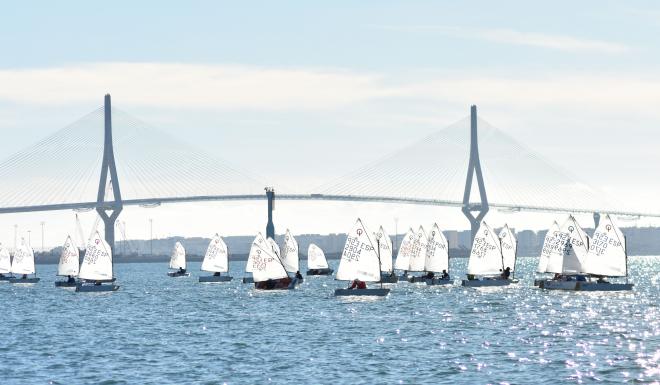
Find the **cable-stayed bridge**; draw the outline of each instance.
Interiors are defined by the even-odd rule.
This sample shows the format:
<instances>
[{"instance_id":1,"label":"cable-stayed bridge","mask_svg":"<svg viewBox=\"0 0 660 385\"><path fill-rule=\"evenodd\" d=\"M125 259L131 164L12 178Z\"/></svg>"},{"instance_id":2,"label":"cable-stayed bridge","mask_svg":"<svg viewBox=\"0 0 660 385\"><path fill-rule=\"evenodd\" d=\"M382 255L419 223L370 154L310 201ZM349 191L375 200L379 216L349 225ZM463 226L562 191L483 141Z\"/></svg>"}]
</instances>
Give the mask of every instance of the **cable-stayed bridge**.
<instances>
[{"instance_id":1,"label":"cable-stayed bridge","mask_svg":"<svg viewBox=\"0 0 660 385\"><path fill-rule=\"evenodd\" d=\"M114 244L114 223L124 206L135 205L147 206L183 202L268 199L267 235L274 236L272 209L275 192L260 179L217 157L151 126L111 106L110 96L106 94L104 106L31 146L18 152L0 164L0 213L9 213L56 210L96 210L104 221L108 243ZM277 199L296 200L321 200L398 203L460 207L470 221L473 232L490 208L520 211L572 212L593 213L596 221L599 213L633 216L660 217L659 213L646 213L621 210L622 204L607 198L605 194L581 183L567 172L540 157L508 135L477 116L475 106L469 117L342 177L305 191L286 191L286 187L278 186ZM360 149L349 146L342 150L344 157ZM211 144L220 138L208 137Z\"/></svg>"}]
</instances>

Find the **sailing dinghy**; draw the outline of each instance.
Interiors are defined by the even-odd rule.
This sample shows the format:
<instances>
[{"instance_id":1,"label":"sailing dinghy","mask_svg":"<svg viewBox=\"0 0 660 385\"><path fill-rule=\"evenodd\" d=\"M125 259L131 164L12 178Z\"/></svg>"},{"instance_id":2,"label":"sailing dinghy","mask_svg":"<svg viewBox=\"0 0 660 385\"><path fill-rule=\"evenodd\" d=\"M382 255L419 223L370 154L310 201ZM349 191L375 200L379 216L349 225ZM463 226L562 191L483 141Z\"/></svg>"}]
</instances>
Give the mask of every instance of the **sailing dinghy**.
<instances>
[{"instance_id":1,"label":"sailing dinghy","mask_svg":"<svg viewBox=\"0 0 660 385\"><path fill-rule=\"evenodd\" d=\"M97 230L87 243L85 254L78 275L79 280L76 285L76 292L102 292L117 291L120 287L114 284L115 279L113 275L113 258L110 246L100 235Z\"/></svg>"},{"instance_id":2,"label":"sailing dinghy","mask_svg":"<svg viewBox=\"0 0 660 385\"><path fill-rule=\"evenodd\" d=\"M358 218L354 226L348 234L339 265L336 276L337 280L368 282L379 282L381 278L381 272L379 256L379 251L370 236L371 233L367 230L360 219ZM380 288L366 288L340 289L335 289L335 296L388 296L390 289L382 288L382 282Z\"/></svg>"},{"instance_id":3,"label":"sailing dinghy","mask_svg":"<svg viewBox=\"0 0 660 385\"><path fill-rule=\"evenodd\" d=\"M503 266L506 271L507 267L512 275L511 280L512 283L516 283L519 281L515 279L515 269L517 258L517 240L514 235L512 230L509 228L508 224L505 224L504 228L500 231L499 236L502 252Z\"/></svg>"},{"instance_id":4,"label":"sailing dinghy","mask_svg":"<svg viewBox=\"0 0 660 385\"><path fill-rule=\"evenodd\" d=\"M0 243L0 282L8 282L12 275L6 275L11 273L11 256L9 250Z\"/></svg>"},{"instance_id":5,"label":"sailing dinghy","mask_svg":"<svg viewBox=\"0 0 660 385\"><path fill-rule=\"evenodd\" d=\"M253 257L253 267L252 271L255 289L262 290L278 290L295 289L297 278L291 279L288 274L279 254L279 246L271 237L264 241L263 237L258 237L253 245L255 249L255 253Z\"/></svg>"},{"instance_id":6,"label":"sailing dinghy","mask_svg":"<svg viewBox=\"0 0 660 385\"><path fill-rule=\"evenodd\" d=\"M408 281L409 278L407 272L410 266L410 261L413 250L413 245L415 241L415 237L416 235L412 228L409 228L402 240L398 250L394 268L398 270L402 270L404 272L397 279L404 281Z\"/></svg>"},{"instance_id":7,"label":"sailing dinghy","mask_svg":"<svg viewBox=\"0 0 660 385\"><path fill-rule=\"evenodd\" d=\"M601 221L590 242L589 250L587 254L583 268L583 272L590 275L588 282L577 282L576 286L576 290L587 291L617 291L632 290L633 284L627 282L628 277L626 240L619 228L615 225L610 216L606 215ZM626 283L610 283L604 279L608 277L626 277ZM596 282L592 278L597 278Z\"/></svg>"},{"instance_id":8,"label":"sailing dinghy","mask_svg":"<svg viewBox=\"0 0 660 385\"><path fill-rule=\"evenodd\" d=\"M10 271L17 276L9 278L9 283L26 284L38 283L41 280L36 275L33 249L22 240L21 244L16 251L12 262ZM28 277L28 275L33 275L32 277Z\"/></svg>"},{"instance_id":9,"label":"sailing dinghy","mask_svg":"<svg viewBox=\"0 0 660 385\"><path fill-rule=\"evenodd\" d=\"M398 283L398 278L394 272L393 265L393 247L391 239L382 226L380 226L378 232L374 234L380 254L381 280L382 283Z\"/></svg>"},{"instance_id":10,"label":"sailing dinghy","mask_svg":"<svg viewBox=\"0 0 660 385\"><path fill-rule=\"evenodd\" d=\"M216 233L209 244L201 266L201 271L211 272L214 274L210 276L199 276L199 282L207 283L218 282L227 282L231 281L233 277L226 275L221 275L221 273L228 273L228 249L226 244L222 238Z\"/></svg>"},{"instance_id":11,"label":"sailing dinghy","mask_svg":"<svg viewBox=\"0 0 660 385\"><path fill-rule=\"evenodd\" d=\"M308 258L308 269L306 275L310 276L319 275L329 275L333 273L333 269L329 268L327 260L324 253L322 249L313 243L309 245L307 254Z\"/></svg>"},{"instance_id":12,"label":"sailing dinghy","mask_svg":"<svg viewBox=\"0 0 660 385\"><path fill-rule=\"evenodd\" d=\"M297 241L288 228L285 234L282 254L280 254L282 258L282 262L287 272L295 274L298 278L298 283L302 283L303 280L299 270L299 246Z\"/></svg>"},{"instance_id":13,"label":"sailing dinghy","mask_svg":"<svg viewBox=\"0 0 660 385\"><path fill-rule=\"evenodd\" d=\"M559 226L555 220L552 225L545 235L544 241L541 252L536 272L542 274L546 272L547 267L549 259L553 249L557 248L559 243L559 236L560 230ZM538 278L534 280L534 286L539 286L541 281L548 278L544 278L538 279Z\"/></svg>"},{"instance_id":14,"label":"sailing dinghy","mask_svg":"<svg viewBox=\"0 0 660 385\"><path fill-rule=\"evenodd\" d=\"M420 226L415 236L415 239L412 245L408 271L411 272L425 272L426 253L428 241L428 237L422 226ZM408 281L412 283L425 283L426 279L426 275L420 275L418 276L409 276Z\"/></svg>"},{"instance_id":15,"label":"sailing dinghy","mask_svg":"<svg viewBox=\"0 0 660 385\"><path fill-rule=\"evenodd\" d=\"M437 224L432 225L427 244L425 260L425 271L433 274L433 277L428 277L425 281L427 285L449 285L454 283L449 276L449 266L448 241ZM446 273L446 277L442 278L443 274L439 277L435 277L437 273L444 273Z\"/></svg>"},{"instance_id":16,"label":"sailing dinghy","mask_svg":"<svg viewBox=\"0 0 660 385\"><path fill-rule=\"evenodd\" d=\"M584 281L586 280L583 274L583 265L589 249L589 239L587 235L578 224L574 217L571 214L562 227L558 235L558 243L556 248L551 250L545 271L547 273L555 273L555 278L543 280L539 282L539 287L550 290L575 290L578 281Z\"/></svg>"},{"instance_id":17,"label":"sailing dinghy","mask_svg":"<svg viewBox=\"0 0 660 385\"><path fill-rule=\"evenodd\" d=\"M503 267L503 259L500 240L494 230L483 220L479 229L474 239L468 263L468 279L462 281L462 286L473 287L507 286L512 282L508 279L502 278ZM483 277L479 280L477 276Z\"/></svg>"},{"instance_id":18,"label":"sailing dinghy","mask_svg":"<svg viewBox=\"0 0 660 385\"><path fill-rule=\"evenodd\" d=\"M173 248L169 265L169 269L176 269L168 272L167 275L171 277L186 277L190 276L190 273L186 272L186 254L185 249L181 243L177 241Z\"/></svg>"},{"instance_id":19,"label":"sailing dinghy","mask_svg":"<svg viewBox=\"0 0 660 385\"><path fill-rule=\"evenodd\" d=\"M68 277L66 281L55 281L55 287L76 287L76 282L75 277L78 276L80 264L78 247L74 243L69 235L68 235L62 249L58 265L57 277L58 276Z\"/></svg>"}]
</instances>

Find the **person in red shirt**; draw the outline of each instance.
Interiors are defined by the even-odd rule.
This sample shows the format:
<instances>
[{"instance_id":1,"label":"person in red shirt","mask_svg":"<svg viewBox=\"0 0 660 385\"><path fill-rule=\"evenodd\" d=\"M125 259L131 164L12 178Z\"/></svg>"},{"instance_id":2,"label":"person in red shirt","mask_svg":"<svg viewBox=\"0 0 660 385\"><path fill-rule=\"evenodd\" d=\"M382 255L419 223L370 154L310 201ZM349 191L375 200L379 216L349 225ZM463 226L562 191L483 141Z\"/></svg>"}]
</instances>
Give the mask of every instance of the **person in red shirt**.
<instances>
[{"instance_id":1,"label":"person in red shirt","mask_svg":"<svg viewBox=\"0 0 660 385\"><path fill-rule=\"evenodd\" d=\"M367 288L366 283L358 279L355 279L352 283L349 289L365 289Z\"/></svg>"}]
</instances>

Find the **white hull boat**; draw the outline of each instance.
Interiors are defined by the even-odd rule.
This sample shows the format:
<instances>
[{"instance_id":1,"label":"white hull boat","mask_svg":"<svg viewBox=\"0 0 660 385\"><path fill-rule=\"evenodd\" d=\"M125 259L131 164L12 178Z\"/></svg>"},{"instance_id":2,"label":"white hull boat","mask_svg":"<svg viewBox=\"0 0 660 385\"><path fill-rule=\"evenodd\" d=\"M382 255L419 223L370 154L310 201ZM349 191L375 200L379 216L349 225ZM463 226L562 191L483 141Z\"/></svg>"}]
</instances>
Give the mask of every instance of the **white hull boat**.
<instances>
[{"instance_id":1,"label":"white hull boat","mask_svg":"<svg viewBox=\"0 0 660 385\"><path fill-rule=\"evenodd\" d=\"M167 275L171 277L189 277L191 273L187 272L172 271L167 273Z\"/></svg>"},{"instance_id":2,"label":"white hull boat","mask_svg":"<svg viewBox=\"0 0 660 385\"><path fill-rule=\"evenodd\" d=\"M200 276L199 278L199 282L204 283L211 283L228 282L232 281L233 277L231 276L226 275L222 276L216 276L212 275L210 276Z\"/></svg>"},{"instance_id":3,"label":"white hull boat","mask_svg":"<svg viewBox=\"0 0 660 385\"><path fill-rule=\"evenodd\" d=\"M9 282L13 284L31 284L38 283L41 279L37 277L26 278L18 277L13 277L9 279Z\"/></svg>"},{"instance_id":4,"label":"white hull boat","mask_svg":"<svg viewBox=\"0 0 660 385\"><path fill-rule=\"evenodd\" d=\"M335 289L334 296L374 296L383 297L388 295L391 289L385 288L375 288L371 289L367 288L368 289Z\"/></svg>"},{"instance_id":5,"label":"white hull boat","mask_svg":"<svg viewBox=\"0 0 660 385\"><path fill-rule=\"evenodd\" d=\"M81 282L77 282L75 292L108 292L117 291L120 287L111 283L109 284L100 284Z\"/></svg>"}]
</instances>

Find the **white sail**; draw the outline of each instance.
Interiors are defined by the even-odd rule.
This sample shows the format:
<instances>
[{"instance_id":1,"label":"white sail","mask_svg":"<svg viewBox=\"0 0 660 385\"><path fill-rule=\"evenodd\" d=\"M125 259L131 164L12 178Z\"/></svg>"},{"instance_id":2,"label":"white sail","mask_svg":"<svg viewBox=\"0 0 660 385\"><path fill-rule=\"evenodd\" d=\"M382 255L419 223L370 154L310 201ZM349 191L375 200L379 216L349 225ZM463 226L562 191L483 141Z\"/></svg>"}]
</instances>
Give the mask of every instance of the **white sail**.
<instances>
[{"instance_id":1,"label":"white sail","mask_svg":"<svg viewBox=\"0 0 660 385\"><path fill-rule=\"evenodd\" d=\"M287 228L285 235L284 249L281 256L282 257L282 261L287 271L295 273L295 272L299 271L299 248L297 240L293 236Z\"/></svg>"},{"instance_id":2,"label":"white sail","mask_svg":"<svg viewBox=\"0 0 660 385\"><path fill-rule=\"evenodd\" d=\"M436 272L449 271L448 241L437 224L434 224L428 236L428 241L425 256L425 270L431 272Z\"/></svg>"},{"instance_id":3,"label":"white sail","mask_svg":"<svg viewBox=\"0 0 660 385\"><path fill-rule=\"evenodd\" d=\"M261 253L260 250L266 247L267 242L263 235L259 232L253 241L248 257L246 268L246 272L250 273L253 272L255 264L255 257Z\"/></svg>"},{"instance_id":4,"label":"white sail","mask_svg":"<svg viewBox=\"0 0 660 385\"><path fill-rule=\"evenodd\" d=\"M11 256L8 248L5 247L0 244L0 273L3 274L10 273L11 269Z\"/></svg>"},{"instance_id":5,"label":"white sail","mask_svg":"<svg viewBox=\"0 0 660 385\"><path fill-rule=\"evenodd\" d=\"M500 274L503 267L502 260L502 256L499 239L494 231L486 222L482 221L481 225L475 236L472 247L468 263L468 274L475 275L496 275Z\"/></svg>"},{"instance_id":6,"label":"white sail","mask_svg":"<svg viewBox=\"0 0 660 385\"><path fill-rule=\"evenodd\" d=\"M201 267L201 271L214 272L228 272L228 249L223 239L216 233L208 245Z\"/></svg>"},{"instance_id":7,"label":"white sail","mask_svg":"<svg viewBox=\"0 0 660 385\"><path fill-rule=\"evenodd\" d=\"M415 240L413 243L409 266L408 271L419 272L426 270L425 269L426 249L427 247L428 238L422 226L420 226L415 236Z\"/></svg>"},{"instance_id":8,"label":"white sail","mask_svg":"<svg viewBox=\"0 0 660 385\"><path fill-rule=\"evenodd\" d=\"M408 270L410 266L410 261L413 250L413 246L415 239L416 234L410 227L408 231L402 240L398 250L397 257L395 263L395 269L402 270Z\"/></svg>"},{"instance_id":9,"label":"white sail","mask_svg":"<svg viewBox=\"0 0 660 385\"><path fill-rule=\"evenodd\" d=\"M500 231L499 238L501 242L501 246L503 259L503 264L504 268L510 268L511 272L515 271L515 267L517 250L517 241L513 233L507 224L505 224L504 228Z\"/></svg>"},{"instance_id":10,"label":"white sail","mask_svg":"<svg viewBox=\"0 0 660 385\"><path fill-rule=\"evenodd\" d=\"M327 269L328 265L327 260L322 249L313 243L309 245L307 256L308 254L308 269Z\"/></svg>"},{"instance_id":11,"label":"white sail","mask_svg":"<svg viewBox=\"0 0 660 385\"><path fill-rule=\"evenodd\" d=\"M28 245L27 245L23 239L21 245L17 249L14 256L11 266L11 273L18 274L34 274L35 272L34 254L32 248Z\"/></svg>"},{"instance_id":12,"label":"white sail","mask_svg":"<svg viewBox=\"0 0 660 385\"><path fill-rule=\"evenodd\" d=\"M273 238L267 238L267 243L271 246L272 252L275 256L277 256L280 260L281 262L281 251L279 245L275 242Z\"/></svg>"},{"instance_id":13,"label":"white sail","mask_svg":"<svg viewBox=\"0 0 660 385\"><path fill-rule=\"evenodd\" d=\"M279 279L289 277L279 257L279 247L275 241L271 238L268 238L266 242L252 243L255 248L255 253L252 259L252 271L254 282L260 282L272 279Z\"/></svg>"},{"instance_id":14,"label":"white sail","mask_svg":"<svg viewBox=\"0 0 660 385\"><path fill-rule=\"evenodd\" d=\"M380 247L380 254L381 272L391 272L393 268L393 247L391 239L382 226L381 225L378 231L374 236L376 240Z\"/></svg>"},{"instance_id":15,"label":"white sail","mask_svg":"<svg viewBox=\"0 0 660 385\"><path fill-rule=\"evenodd\" d=\"M336 277L337 280L346 280L350 281L356 279L366 282L373 282L380 281L380 264L374 242L371 238L371 233L365 227L359 217L355 224L347 236L347 239L342 254Z\"/></svg>"},{"instance_id":16,"label":"white sail","mask_svg":"<svg viewBox=\"0 0 660 385\"><path fill-rule=\"evenodd\" d=\"M552 251L545 271L551 273L570 274L577 274L583 271L582 266L588 251L588 237L578 224L574 217L571 215L564 224L558 234L558 244L557 250Z\"/></svg>"},{"instance_id":17,"label":"white sail","mask_svg":"<svg viewBox=\"0 0 660 385\"><path fill-rule=\"evenodd\" d=\"M621 277L627 275L626 260L626 250L625 239L621 231L614 223L608 214L601 221L590 242L589 250L585 260L583 272L590 274L613 277Z\"/></svg>"},{"instance_id":18,"label":"white sail","mask_svg":"<svg viewBox=\"0 0 660 385\"><path fill-rule=\"evenodd\" d=\"M67 236L66 240L63 246L59 261L57 276L77 276L79 272L80 263L79 258L79 252L78 248L74 243L71 236Z\"/></svg>"},{"instance_id":19,"label":"white sail","mask_svg":"<svg viewBox=\"0 0 660 385\"><path fill-rule=\"evenodd\" d=\"M112 259L112 255L110 245L102 238L97 230L92 236L87 244L85 253L78 277L85 280L109 280L113 278Z\"/></svg>"},{"instance_id":20,"label":"white sail","mask_svg":"<svg viewBox=\"0 0 660 385\"><path fill-rule=\"evenodd\" d=\"M185 249L180 242L176 242L173 248L169 265L169 269L180 269L178 268L186 269L186 254Z\"/></svg>"},{"instance_id":21,"label":"white sail","mask_svg":"<svg viewBox=\"0 0 660 385\"><path fill-rule=\"evenodd\" d=\"M537 273L545 273L548 265L548 262L553 251L554 250L558 250L560 228L556 221L554 221L551 227L546 234L543 245L537 268Z\"/></svg>"}]
</instances>

